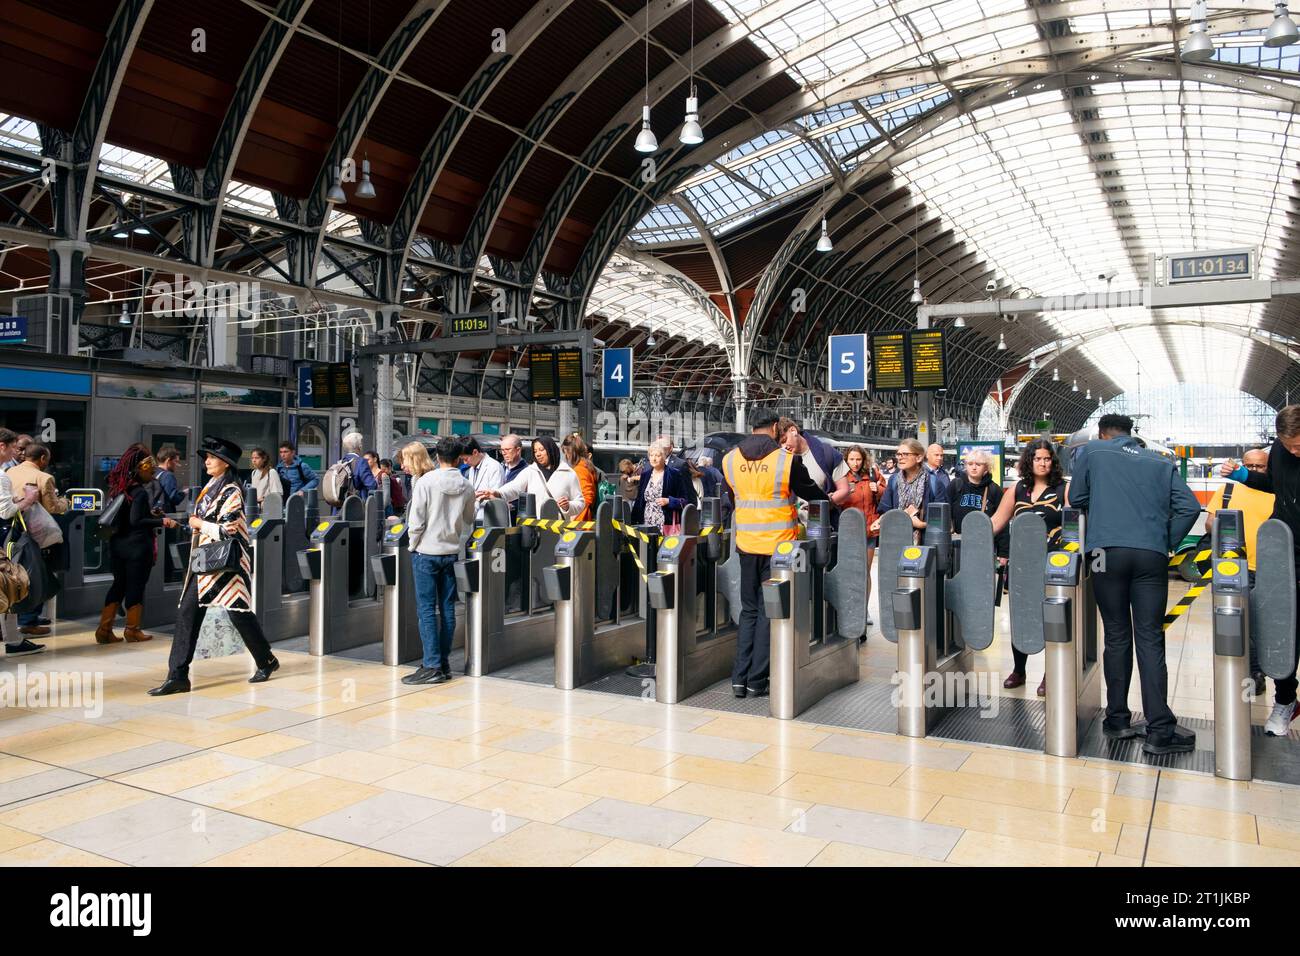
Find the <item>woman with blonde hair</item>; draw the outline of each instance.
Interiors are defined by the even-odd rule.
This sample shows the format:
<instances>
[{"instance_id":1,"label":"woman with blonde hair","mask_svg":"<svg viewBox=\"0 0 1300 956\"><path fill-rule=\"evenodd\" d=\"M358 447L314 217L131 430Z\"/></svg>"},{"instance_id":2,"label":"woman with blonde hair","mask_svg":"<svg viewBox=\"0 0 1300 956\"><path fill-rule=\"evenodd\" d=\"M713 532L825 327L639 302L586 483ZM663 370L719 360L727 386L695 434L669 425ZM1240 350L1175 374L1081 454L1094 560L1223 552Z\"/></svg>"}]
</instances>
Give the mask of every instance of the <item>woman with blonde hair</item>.
<instances>
[{"instance_id":1,"label":"woman with blonde hair","mask_svg":"<svg viewBox=\"0 0 1300 956\"><path fill-rule=\"evenodd\" d=\"M418 441L412 441L402 447L399 451L399 458L402 468L409 476L412 485L423 475L435 469L429 451L424 444Z\"/></svg>"}]
</instances>

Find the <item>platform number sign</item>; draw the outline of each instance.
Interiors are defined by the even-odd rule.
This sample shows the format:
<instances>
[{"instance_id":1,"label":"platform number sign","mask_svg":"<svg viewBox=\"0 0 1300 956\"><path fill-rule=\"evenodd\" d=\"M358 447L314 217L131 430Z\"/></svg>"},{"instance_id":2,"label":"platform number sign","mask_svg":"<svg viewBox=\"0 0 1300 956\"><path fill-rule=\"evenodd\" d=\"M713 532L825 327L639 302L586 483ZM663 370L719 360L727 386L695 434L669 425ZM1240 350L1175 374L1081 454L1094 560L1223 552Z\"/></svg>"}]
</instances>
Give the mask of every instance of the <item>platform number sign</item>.
<instances>
[{"instance_id":1,"label":"platform number sign","mask_svg":"<svg viewBox=\"0 0 1300 956\"><path fill-rule=\"evenodd\" d=\"M863 334L829 336L829 391L860 391L867 390L870 361L867 335Z\"/></svg>"},{"instance_id":2,"label":"platform number sign","mask_svg":"<svg viewBox=\"0 0 1300 956\"><path fill-rule=\"evenodd\" d=\"M633 352L631 348L607 348L602 351L603 371L603 397L607 399L615 398L622 399L631 398L633 374Z\"/></svg>"},{"instance_id":3,"label":"platform number sign","mask_svg":"<svg viewBox=\"0 0 1300 956\"><path fill-rule=\"evenodd\" d=\"M307 364L298 366L298 408L314 408L313 391L313 370L311 365Z\"/></svg>"}]
</instances>

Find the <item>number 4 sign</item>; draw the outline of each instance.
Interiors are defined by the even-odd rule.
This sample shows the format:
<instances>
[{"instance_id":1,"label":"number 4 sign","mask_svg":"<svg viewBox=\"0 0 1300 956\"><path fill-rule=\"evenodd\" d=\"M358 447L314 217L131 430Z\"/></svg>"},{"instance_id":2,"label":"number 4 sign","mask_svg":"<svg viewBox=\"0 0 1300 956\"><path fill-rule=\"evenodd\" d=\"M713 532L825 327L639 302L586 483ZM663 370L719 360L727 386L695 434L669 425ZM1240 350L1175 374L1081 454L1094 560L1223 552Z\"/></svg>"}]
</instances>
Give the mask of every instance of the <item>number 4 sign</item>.
<instances>
[{"instance_id":1,"label":"number 4 sign","mask_svg":"<svg viewBox=\"0 0 1300 956\"><path fill-rule=\"evenodd\" d=\"M630 398L632 393L633 367L633 356L631 348L611 348L602 350L603 372L602 394L605 399L617 398L624 399Z\"/></svg>"},{"instance_id":2,"label":"number 4 sign","mask_svg":"<svg viewBox=\"0 0 1300 956\"><path fill-rule=\"evenodd\" d=\"M869 361L868 338L864 333L859 335L837 335L829 337L828 348L828 378L830 391L862 391L868 388Z\"/></svg>"}]
</instances>

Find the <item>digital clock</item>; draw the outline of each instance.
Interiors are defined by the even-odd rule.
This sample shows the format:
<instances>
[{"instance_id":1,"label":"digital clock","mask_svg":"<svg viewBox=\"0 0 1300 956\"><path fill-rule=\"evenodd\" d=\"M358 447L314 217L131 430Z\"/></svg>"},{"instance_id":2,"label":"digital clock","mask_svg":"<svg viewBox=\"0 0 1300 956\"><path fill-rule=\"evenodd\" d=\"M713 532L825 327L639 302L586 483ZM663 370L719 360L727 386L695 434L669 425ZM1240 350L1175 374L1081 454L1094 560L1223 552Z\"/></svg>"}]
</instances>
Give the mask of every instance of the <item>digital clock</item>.
<instances>
[{"instance_id":1,"label":"digital clock","mask_svg":"<svg viewBox=\"0 0 1300 956\"><path fill-rule=\"evenodd\" d=\"M1167 282L1171 284L1212 280L1237 279L1252 279L1254 275L1252 250L1238 250L1171 256L1167 258Z\"/></svg>"},{"instance_id":2,"label":"digital clock","mask_svg":"<svg viewBox=\"0 0 1300 956\"><path fill-rule=\"evenodd\" d=\"M451 315L446 316L444 333L446 337L489 333L493 331L494 323L494 313Z\"/></svg>"}]
</instances>

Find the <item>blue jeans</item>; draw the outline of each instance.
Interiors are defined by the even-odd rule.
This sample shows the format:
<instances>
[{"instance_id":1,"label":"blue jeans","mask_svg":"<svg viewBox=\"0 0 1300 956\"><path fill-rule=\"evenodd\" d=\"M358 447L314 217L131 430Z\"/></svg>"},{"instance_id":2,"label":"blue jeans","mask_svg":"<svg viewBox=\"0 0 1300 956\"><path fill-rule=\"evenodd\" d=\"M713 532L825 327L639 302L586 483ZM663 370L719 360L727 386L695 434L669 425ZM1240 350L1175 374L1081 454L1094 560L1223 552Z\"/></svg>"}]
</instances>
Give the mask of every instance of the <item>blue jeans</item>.
<instances>
[{"instance_id":1,"label":"blue jeans","mask_svg":"<svg viewBox=\"0 0 1300 956\"><path fill-rule=\"evenodd\" d=\"M422 665L427 668L449 670L449 659L455 627L455 585L454 566L458 555L427 555L417 552L412 554L413 573L420 635L423 651Z\"/></svg>"}]
</instances>

